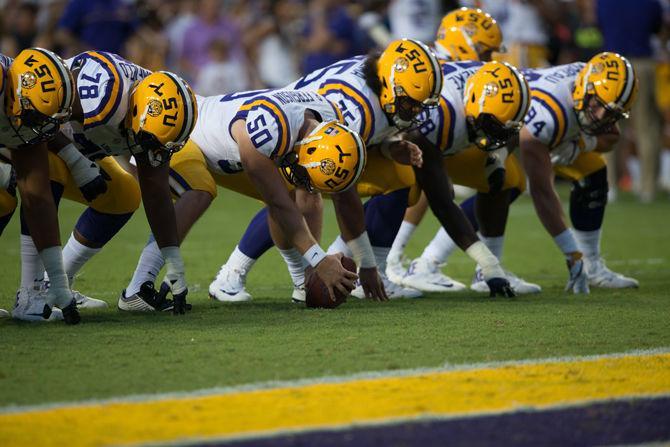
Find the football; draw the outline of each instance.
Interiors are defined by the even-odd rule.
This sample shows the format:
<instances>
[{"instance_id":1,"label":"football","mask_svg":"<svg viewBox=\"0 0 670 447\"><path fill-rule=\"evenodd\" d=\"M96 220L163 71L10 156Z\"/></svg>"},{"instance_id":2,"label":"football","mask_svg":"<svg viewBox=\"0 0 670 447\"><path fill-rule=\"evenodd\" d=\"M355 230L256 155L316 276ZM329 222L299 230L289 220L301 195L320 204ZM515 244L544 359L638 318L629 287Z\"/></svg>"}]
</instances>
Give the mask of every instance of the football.
<instances>
[{"instance_id":1,"label":"football","mask_svg":"<svg viewBox=\"0 0 670 447\"><path fill-rule=\"evenodd\" d=\"M345 302L348 295L342 294L339 290L335 289L335 301L331 301L327 288L324 283L311 267L306 268L306 306L309 308L335 308ZM352 272L356 272L356 265L352 258L342 257L341 262L344 268Z\"/></svg>"}]
</instances>

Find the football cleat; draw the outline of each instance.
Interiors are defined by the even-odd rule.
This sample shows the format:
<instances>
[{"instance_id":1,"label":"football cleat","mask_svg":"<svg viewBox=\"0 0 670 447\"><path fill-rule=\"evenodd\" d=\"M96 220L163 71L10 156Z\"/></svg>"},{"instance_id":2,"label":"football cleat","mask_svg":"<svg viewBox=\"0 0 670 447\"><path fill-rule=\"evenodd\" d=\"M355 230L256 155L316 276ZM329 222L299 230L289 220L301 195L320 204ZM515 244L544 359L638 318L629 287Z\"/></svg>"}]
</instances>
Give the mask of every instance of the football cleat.
<instances>
[{"instance_id":1,"label":"football cleat","mask_svg":"<svg viewBox=\"0 0 670 447\"><path fill-rule=\"evenodd\" d=\"M417 298L423 296L422 292L416 289L398 284L389 280L386 274L380 273L386 293L389 299L412 298ZM362 287L359 283L356 288L351 293L351 295L357 298L364 299L365 295Z\"/></svg>"},{"instance_id":2,"label":"football cleat","mask_svg":"<svg viewBox=\"0 0 670 447\"><path fill-rule=\"evenodd\" d=\"M215 279L209 286L209 297L221 302L242 302L249 301L253 298L245 289L246 275L239 270L229 268L225 263L221 268Z\"/></svg>"},{"instance_id":3,"label":"football cleat","mask_svg":"<svg viewBox=\"0 0 670 447\"><path fill-rule=\"evenodd\" d=\"M539 285L532 283L526 281L509 271L505 271L506 278L509 282L511 287L517 295L532 294L540 293L542 289ZM478 267L475 272L470 289L476 292L483 293L489 293L490 290L488 285L484 279L480 268Z\"/></svg>"},{"instance_id":4,"label":"football cleat","mask_svg":"<svg viewBox=\"0 0 670 447\"><path fill-rule=\"evenodd\" d=\"M75 290L72 290L73 298L75 299L77 307L81 309L106 308L109 306L105 301L89 297Z\"/></svg>"},{"instance_id":5,"label":"football cleat","mask_svg":"<svg viewBox=\"0 0 670 447\"><path fill-rule=\"evenodd\" d=\"M37 322L63 320L63 314L60 309L49 307L46 302L46 295L44 291L39 291L27 288L21 288L17 291L15 304L11 314L14 319L26 321ZM45 309L48 311L45 319Z\"/></svg>"},{"instance_id":6,"label":"football cleat","mask_svg":"<svg viewBox=\"0 0 670 447\"><path fill-rule=\"evenodd\" d=\"M637 280L612 271L608 268L606 266L602 258L601 258L594 262L585 261L588 280L590 285L596 287L617 289L620 288L639 288L639 283Z\"/></svg>"},{"instance_id":7,"label":"football cleat","mask_svg":"<svg viewBox=\"0 0 670 447\"><path fill-rule=\"evenodd\" d=\"M173 301L158 296L153 284L150 280L141 285L140 291L129 297L125 297L125 290L123 290L117 304L119 310L135 312L171 311L173 308Z\"/></svg>"},{"instance_id":8,"label":"football cleat","mask_svg":"<svg viewBox=\"0 0 670 447\"><path fill-rule=\"evenodd\" d=\"M406 268L403 264L403 259L402 255L394 256L396 255L390 255L387 257L386 274L390 280L396 283L401 284L404 277L407 272Z\"/></svg>"},{"instance_id":9,"label":"football cleat","mask_svg":"<svg viewBox=\"0 0 670 447\"><path fill-rule=\"evenodd\" d=\"M294 288L292 294L292 301L295 303L302 304L306 302L306 296L305 285L303 284L299 286L294 286Z\"/></svg>"},{"instance_id":10,"label":"football cleat","mask_svg":"<svg viewBox=\"0 0 670 447\"><path fill-rule=\"evenodd\" d=\"M6 318L10 317L10 313L7 311L3 309L0 309L0 318Z\"/></svg>"},{"instance_id":11,"label":"football cleat","mask_svg":"<svg viewBox=\"0 0 670 447\"><path fill-rule=\"evenodd\" d=\"M442 273L438 264L434 262L420 257L412 261L408 270L402 281L403 285L425 292L455 292L465 290L467 286L450 278Z\"/></svg>"}]
</instances>

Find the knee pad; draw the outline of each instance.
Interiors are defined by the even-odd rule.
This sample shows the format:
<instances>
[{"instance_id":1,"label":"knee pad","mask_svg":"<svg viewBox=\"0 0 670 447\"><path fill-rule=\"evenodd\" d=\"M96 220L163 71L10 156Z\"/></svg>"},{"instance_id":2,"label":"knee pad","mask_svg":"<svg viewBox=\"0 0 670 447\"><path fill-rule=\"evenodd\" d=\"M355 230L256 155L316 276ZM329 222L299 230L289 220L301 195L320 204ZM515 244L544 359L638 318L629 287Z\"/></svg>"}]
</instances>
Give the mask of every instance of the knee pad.
<instances>
[{"instance_id":1,"label":"knee pad","mask_svg":"<svg viewBox=\"0 0 670 447\"><path fill-rule=\"evenodd\" d=\"M584 231L593 231L599 229L602 225L605 207L607 203L608 185L606 168L603 168L573 183L570 198L570 215L573 225L577 230Z\"/></svg>"}]
</instances>

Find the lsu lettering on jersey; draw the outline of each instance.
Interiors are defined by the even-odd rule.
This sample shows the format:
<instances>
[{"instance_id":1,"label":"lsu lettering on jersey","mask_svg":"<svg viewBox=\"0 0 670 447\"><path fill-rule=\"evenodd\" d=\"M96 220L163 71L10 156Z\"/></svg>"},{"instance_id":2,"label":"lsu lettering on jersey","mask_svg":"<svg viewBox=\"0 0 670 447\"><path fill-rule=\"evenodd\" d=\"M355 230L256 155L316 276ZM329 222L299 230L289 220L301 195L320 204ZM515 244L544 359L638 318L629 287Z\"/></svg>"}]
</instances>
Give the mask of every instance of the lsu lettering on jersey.
<instances>
[{"instance_id":1,"label":"lsu lettering on jersey","mask_svg":"<svg viewBox=\"0 0 670 447\"><path fill-rule=\"evenodd\" d=\"M242 171L239 148L231 133L233 123L244 119L251 142L260 153L274 160L290 151L297 141L299 132L304 122L305 110L313 111L323 121L342 120L342 115L332 102L322 96L312 92L281 89L254 91L207 97L197 97L199 114L197 122L190 138L198 146L205 157L209 169L219 174L232 174Z\"/></svg>"},{"instance_id":2,"label":"lsu lettering on jersey","mask_svg":"<svg viewBox=\"0 0 670 447\"><path fill-rule=\"evenodd\" d=\"M334 103L342 113L345 125L358 133L367 145L378 144L398 132L381 108L378 96L366 85L363 69L366 58L365 56L358 56L353 58L340 61L321 69L315 71L290 84L285 88L317 93Z\"/></svg>"},{"instance_id":3,"label":"lsu lettering on jersey","mask_svg":"<svg viewBox=\"0 0 670 447\"><path fill-rule=\"evenodd\" d=\"M73 121L64 126L63 132L73 140L83 154L92 159L98 159L112 155L129 154L126 136L120 128L128 110L128 97L134 82L147 77L151 72L112 53L93 51L87 51L67 60L66 64L72 70L76 80L78 96L81 102L84 116L83 124Z\"/></svg>"},{"instance_id":4,"label":"lsu lettering on jersey","mask_svg":"<svg viewBox=\"0 0 670 447\"><path fill-rule=\"evenodd\" d=\"M419 130L427 139L442 151L443 155L447 156L456 154L471 146L468 135L465 117L463 97L465 85L468 78L478 70L484 63L477 61L452 62L441 60L441 67L444 75L444 79L438 107L423 111L419 118L422 123Z\"/></svg>"},{"instance_id":5,"label":"lsu lettering on jersey","mask_svg":"<svg viewBox=\"0 0 670 447\"><path fill-rule=\"evenodd\" d=\"M576 115L573 110L573 103L572 94L575 78L585 64L580 62L543 69L528 69L522 71L528 82L531 89L532 101L525 119L525 128L538 140L547 146L553 152L562 150L565 146L563 143L575 140L579 137L580 129Z\"/></svg>"}]
</instances>

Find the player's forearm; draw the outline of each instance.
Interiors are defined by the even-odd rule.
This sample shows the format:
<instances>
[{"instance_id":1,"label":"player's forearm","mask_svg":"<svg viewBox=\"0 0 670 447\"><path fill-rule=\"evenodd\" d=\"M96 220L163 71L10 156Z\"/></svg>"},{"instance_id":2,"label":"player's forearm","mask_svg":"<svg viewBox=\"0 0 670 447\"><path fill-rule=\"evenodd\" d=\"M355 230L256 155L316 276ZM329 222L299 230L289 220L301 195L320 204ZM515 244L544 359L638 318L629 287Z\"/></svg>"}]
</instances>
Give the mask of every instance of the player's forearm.
<instances>
[{"instance_id":1,"label":"player's forearm","mask_svg":"<svg viewBox=\"0 0 670 447\"><path fill-rule=\"evenodd\" d=\"M552 188L541 186L534 186L531 181L530 190L531 195L538 217L543 225L552 237L562 233L567 227L564 220L561 202L555 190Z\"/></svg>"},{"instance_id":2,"label":"player's forearm","mask_svg":"<svg viewBox=\"0 0 670 447\"><path fill-rule=\"evenodd\" d=\"M161 248L175 246L179 246L179 242L177 230L176 217L169 187L168 171L169 167L167 165L156 168L149 167L143 163L138 162L138 174L144 207L147 219L150 227L158 245Z\"/></svg>"},{"instance_id":3,"label":"player's forearm","mask_svg":"<svg viewBox=\"0 0 670 447\"><path fill-rule=\"evenodd\" d=\"M355 188L352 187L349 191L332 195L332 200L335 208L336 216L341 235L345 241L349 241L358 237L365 231L365 218L363 204Z\"/></svg>"},{"instance_id":4,"label":"player's forearm","mask_svg":"<svg viewBox=\"0 0 670 447\"><path fill-rule=\"evenodd\" d=\"M293 202L291 202L287 195L288 202L280 201L266 201L270 215L279 227L287 240L303 255L314 245L318 243L312 236L303 217Z\"/></svg>"}]
</instances>

